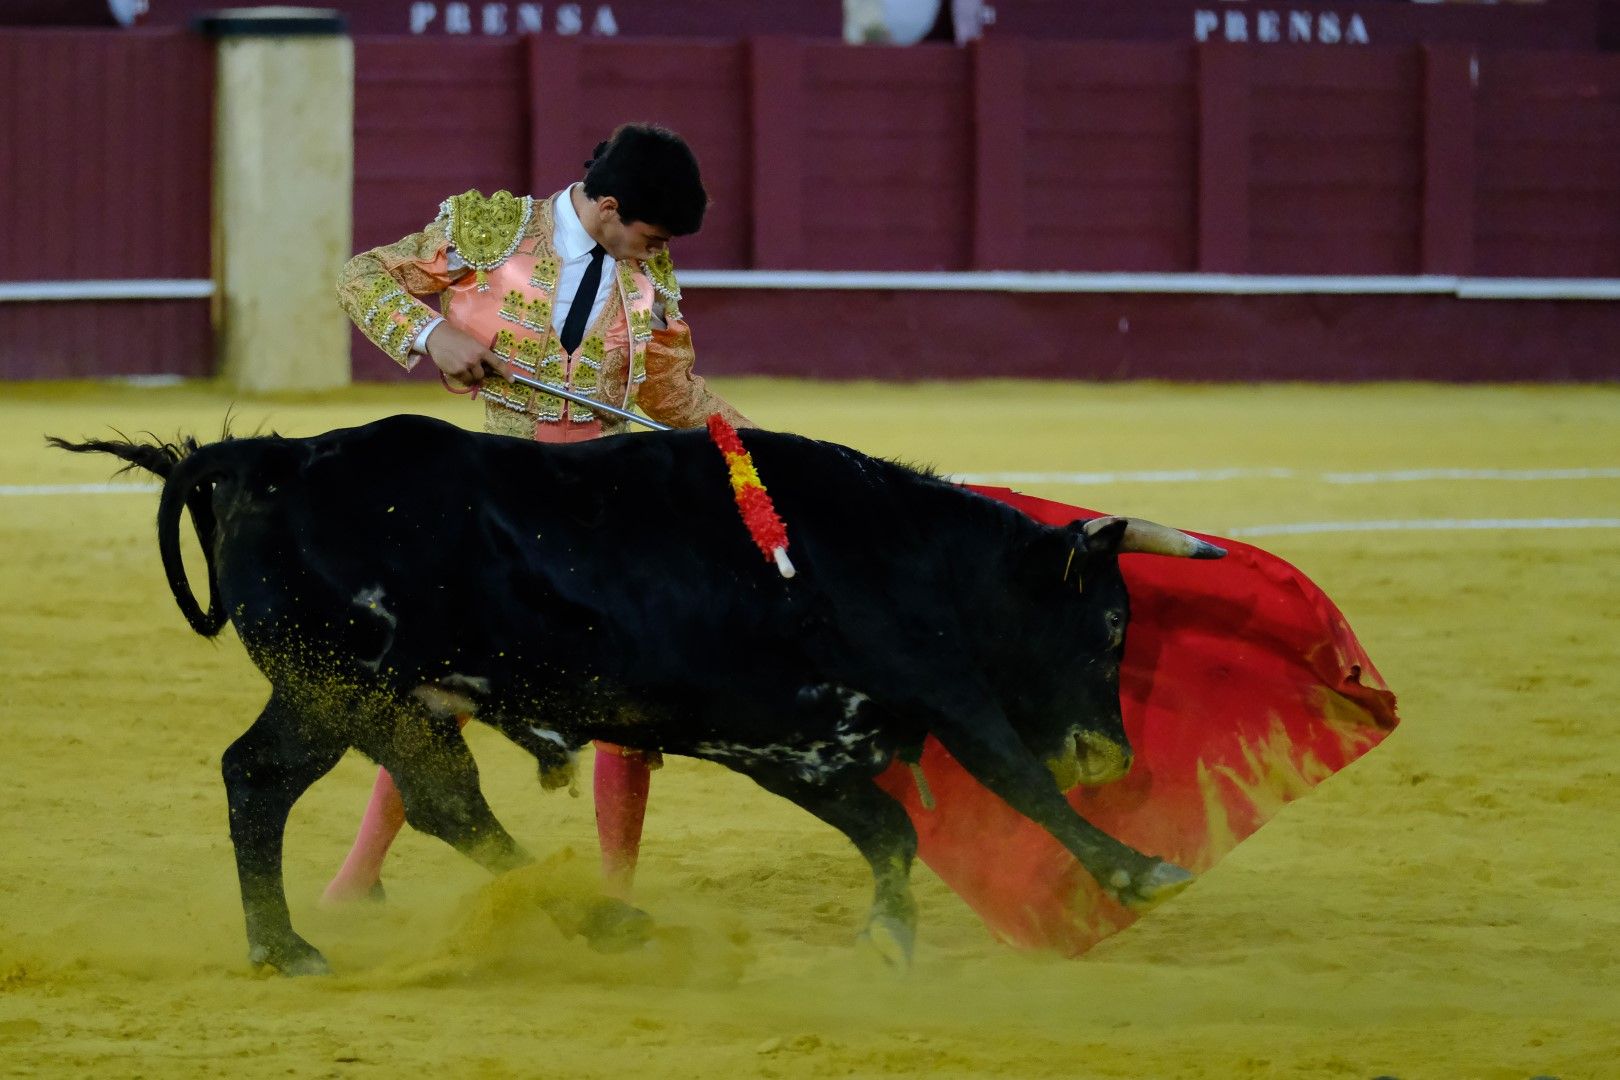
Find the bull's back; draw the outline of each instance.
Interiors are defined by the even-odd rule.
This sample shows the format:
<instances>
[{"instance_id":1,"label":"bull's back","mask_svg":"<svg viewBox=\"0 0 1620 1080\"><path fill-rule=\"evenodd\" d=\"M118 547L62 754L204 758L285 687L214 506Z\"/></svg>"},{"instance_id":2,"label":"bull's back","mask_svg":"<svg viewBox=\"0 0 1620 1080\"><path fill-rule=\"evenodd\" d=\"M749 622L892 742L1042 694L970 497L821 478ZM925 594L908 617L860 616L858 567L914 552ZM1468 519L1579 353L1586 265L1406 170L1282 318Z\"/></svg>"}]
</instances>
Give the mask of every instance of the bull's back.
<instances>
[{"instance_id":1,"label":"bull's back","mask_svg":"<svg viewBox=\"0 0 1620 1080\"><path fill-rule=\"evenodd\" d=\"M853 611L872 636L947 599L937 521L918 521L913 489L942 484L843 447L770 431L745 431L744 441L783 519L799 576L787 582L753 544L733 496L724 458L702 430L630 435L562 447L469 432L428 417L401 416L304 439L266 440L255 463L215 493L221 516L222 597L246 640L252 627L279 624L333 652L363 653L374 646L382 622L403 651L436 663L442 640L453 636L469 650L543 638L557 663L611 663L624 673L673 678L690 667L694 641L755 658L798 655L811 624L824 646Z\"/></svg>"}]
</instances>

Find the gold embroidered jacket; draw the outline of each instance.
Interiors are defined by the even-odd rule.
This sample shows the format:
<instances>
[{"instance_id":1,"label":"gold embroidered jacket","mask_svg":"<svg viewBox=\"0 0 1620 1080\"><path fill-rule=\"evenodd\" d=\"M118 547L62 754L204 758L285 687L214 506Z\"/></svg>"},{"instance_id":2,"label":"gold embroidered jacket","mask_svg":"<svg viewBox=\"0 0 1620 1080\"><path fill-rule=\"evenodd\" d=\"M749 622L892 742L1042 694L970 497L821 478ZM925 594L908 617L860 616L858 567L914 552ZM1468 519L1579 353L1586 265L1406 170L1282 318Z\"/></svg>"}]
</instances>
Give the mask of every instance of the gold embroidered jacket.
<instances>
[{"instance_id":1,"label":"gold embroidered jacket","mask_svg":"<svg viewBox=\"0 0 1620 1080\"><path fill-rule=\"evenodd\" d=\"M516 369L624 409L636 404L651 418L676 427L700 427L712 412L722 413L733 425L749 426L749 421L707 388L703 379L693 373L694 355L690 332L679 311L680 292L667 250L647 262L619 259L607 302L572 356L563 350L552 329L552 306L560 265L554 246L553 199L517 198L503 190L487 198L472 190L444 201L439 216L422 231L353 257L342 271L337 286L339 302L364 335L408 371L419 359L410 346L435 313L416 296L437 295L446 321L484 341ZM599 419L589 410L546 394L493 380L484 385L487 430L535 438L538 424L583 424ZM624 430L625 422L602 415L603 433Z\"/></svg>"}]
</instances>

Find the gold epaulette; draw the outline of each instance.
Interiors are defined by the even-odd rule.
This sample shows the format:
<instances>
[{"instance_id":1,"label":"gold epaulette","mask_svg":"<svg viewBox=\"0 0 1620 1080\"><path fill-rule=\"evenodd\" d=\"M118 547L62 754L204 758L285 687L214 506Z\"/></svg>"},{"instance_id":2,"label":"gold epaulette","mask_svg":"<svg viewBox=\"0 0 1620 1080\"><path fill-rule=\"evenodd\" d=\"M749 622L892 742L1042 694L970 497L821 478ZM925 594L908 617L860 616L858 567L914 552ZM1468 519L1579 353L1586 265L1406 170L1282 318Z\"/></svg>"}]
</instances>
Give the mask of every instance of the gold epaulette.
<instances>
[{"instance_id":1,"label":"gold epaulette","mask_svg":"<svg viewBox=\"0 0 1620 1080\"><path fill-rule=\"evenodd\" d=\"M447 221L450 243L462 260L476 271L477 289L487 291L487 272L498 267L516 251L523 238L533 213L533 198L529 196L517 197L504 189L486 197L476 190L471 190L445 200L441 205L441 218Z\"/></svg>"},{"instance_id":2,"label":"gold epaulette","mask_svg":"<svg viewBox=\"0 0 1620 1080\"><path fill-rule=\"evenodd\" d=\"M678 302L681 298L681 292L676 278L672 258L667 247L659 251L652 259L645 261L644 266L655 291L664 300L666 318L679 318Z\"/></svg>"}]
</instances>

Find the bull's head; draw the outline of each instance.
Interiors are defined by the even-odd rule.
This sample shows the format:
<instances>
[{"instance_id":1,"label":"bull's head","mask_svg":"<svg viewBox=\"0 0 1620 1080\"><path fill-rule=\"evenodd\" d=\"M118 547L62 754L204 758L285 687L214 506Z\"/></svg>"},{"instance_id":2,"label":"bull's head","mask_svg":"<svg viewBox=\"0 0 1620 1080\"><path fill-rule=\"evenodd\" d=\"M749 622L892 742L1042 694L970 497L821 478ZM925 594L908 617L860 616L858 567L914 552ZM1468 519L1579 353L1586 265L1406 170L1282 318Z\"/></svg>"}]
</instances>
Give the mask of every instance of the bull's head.
<instances>
[{"instance_id":1,"label":"bull's head","mask_svg":"<svg viewBox=\"0 0 1620 1080\"><path fill-rule=\"evenodd\" d=\"M1132 764L1132 750L1124 729L1119 697L1119 677L1130 613L1128 593L1117 560L1122 553L1142 553L1206 559L1225 556L1224 549L1168 527L1139 519L1103 517L1048 530L1030 548L1023 566L1027 597L1033 590L1041 624L1031 628L1024 657L1012 667L1021 672L1020 685L1004 687L1003 700L1027 747L1045 763L1061 790L1110 782L1125 776Z\"/></svg>"}]
</instances>

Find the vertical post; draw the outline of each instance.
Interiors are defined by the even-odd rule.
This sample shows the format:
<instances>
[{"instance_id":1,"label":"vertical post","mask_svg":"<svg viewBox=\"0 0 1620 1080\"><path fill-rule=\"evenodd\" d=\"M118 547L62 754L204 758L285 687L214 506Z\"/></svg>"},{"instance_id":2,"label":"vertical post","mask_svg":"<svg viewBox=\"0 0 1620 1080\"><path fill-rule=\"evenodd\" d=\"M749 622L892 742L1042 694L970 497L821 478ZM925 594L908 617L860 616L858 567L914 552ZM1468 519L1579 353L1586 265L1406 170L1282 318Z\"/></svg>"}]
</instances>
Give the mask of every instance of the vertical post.
<instances>
[{"instance_id":1,"label":"vertical post","mask_svg":"<svg viewBox=\"0 0 1620 1080\"><path fill-rule=\"evenodd\" d=\"M749 41L748 66L752 154L751 176L753 217L751 256L755 268L798 269L804 264L804 242L802 214L804 174L802 144L807 103L805 94L803 48L793 40L755 37Z\"/></svg>"},{"instance_id":2,"label":"vertical post","mask_svg":"<svg viewBox=\"0 0 1620 1080\"><path fill-rule=\"evenodd\" d=\"M974 203L972 265L975 269L1013 269L1024 264L1026 219L1025 136L1027 119L1025 111L1025 48L1015 39L993 43L980 39L970 47L974 127Z\"/></svg>"},{"instance_id":3,"label":"vertical post","mask_svg":"<svg viewBox=\"0 0 1620 1080\"><path fill-rule=\"evenodd\" d=\"M311 391L343 386L349 382L350 325L332 295L337 274L351 253L352 229L354 57L341 13L305 8L265 8L200 16L195 27L218 40L215 139L215 273L221 298L221 371L230 385L245 392Z\"/></svg>"},{"instance_id":4,"label":"vertical post","mask_svg":"<svg viewBox=\"0 0 1620 1080\"><path fill-rule=\"evenodd\" d=\"M1249 59L1245 46L1222 43L1205 43L1195 46L1196 90L1198 117L1197 234L1197 270L1204 272L1242 273L1248 269L1250 232L1250 188L1251 132Z\"/></svg>"},{"instance_id":5,"label":"vertical post","mask_svg":"<svg viewBox=\"0 0 1620 1080\"><path fill-rule=\"evenodd\" d=\"M581 46L573 39L553 35L531 34L526 37L526 69L529 124L528 133L528 192L543 196L583 175L582 165L594 145L578 145L582 69Z\"/></svg>"},{"instance_id":6,"label":"vertical post","mask_svg":"<svg viewBox=\"0 0 1620 1080\"><path fill-rule=\"evenodd\" d=\"M1422 274L1465 275L1472 270L1474 240L1477 55L1471 47L1460 45L1421 45L1422 68L1423 182L1420 254Z\"/></svg>"}]
</instances>

